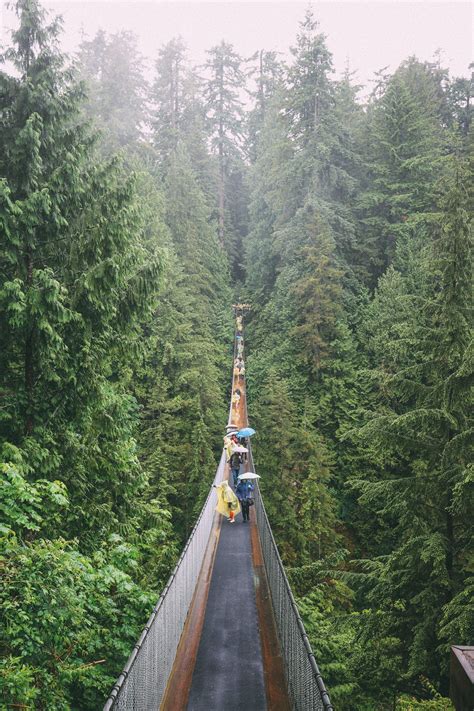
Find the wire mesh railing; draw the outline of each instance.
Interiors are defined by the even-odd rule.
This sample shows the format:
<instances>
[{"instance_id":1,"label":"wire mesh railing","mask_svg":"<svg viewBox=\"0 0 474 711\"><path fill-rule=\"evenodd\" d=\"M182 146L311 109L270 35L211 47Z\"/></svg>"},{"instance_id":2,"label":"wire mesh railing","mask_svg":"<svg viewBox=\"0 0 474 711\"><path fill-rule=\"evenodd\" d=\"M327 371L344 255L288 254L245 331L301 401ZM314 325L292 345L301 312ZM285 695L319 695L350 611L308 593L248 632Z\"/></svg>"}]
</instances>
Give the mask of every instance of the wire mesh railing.
<instances>
[{"instance_id":1,"label":"wire mesh railing","mask_svg":"<svg viewBox=\"0 0 474 711\"><path fill-rule=\"evenodd\" d=\"M171 575L142 633L114 687L104 707L104 711L114 710L119 711L157 711L163 698L175 658L177 649L191 603L209 540L215 513L215 498L212 487L198 519L174 570ZM215 476L214 483L224 479L225 463L225 455L223 451Z\"/></svg>"},{"instance_id":2,"label":"wire mesh railing","mask_svg":"<svg viewBox=\"0 0 474 711\"><path fill-rule=\"evenodd\" d=\"M263 558L272 600L272 606L286 672L286 679L290 700L296 711L332 711L332 706L316 661L288 581L268 519L258 485L255 491L255 500L256 518Z\"/></svg>"},{"instance_id":3,"label":"wire mesh railing","mask_svg":"<svg viewBox=\"0 0 474 711\"><path fill-rule=\"evenodd\" d=\"M258 484L255 489L255 513L263 559L272 600L275 621L286 673L286 679L289 697L295 711L334 711L332 706L301 618L283 566L267 515ZM256 472L250 442L249 445L248 461L250 471ZM248 424L247 401L247 391L244 403L245 413L245 420Z\"/></svg>"}]
</instances>

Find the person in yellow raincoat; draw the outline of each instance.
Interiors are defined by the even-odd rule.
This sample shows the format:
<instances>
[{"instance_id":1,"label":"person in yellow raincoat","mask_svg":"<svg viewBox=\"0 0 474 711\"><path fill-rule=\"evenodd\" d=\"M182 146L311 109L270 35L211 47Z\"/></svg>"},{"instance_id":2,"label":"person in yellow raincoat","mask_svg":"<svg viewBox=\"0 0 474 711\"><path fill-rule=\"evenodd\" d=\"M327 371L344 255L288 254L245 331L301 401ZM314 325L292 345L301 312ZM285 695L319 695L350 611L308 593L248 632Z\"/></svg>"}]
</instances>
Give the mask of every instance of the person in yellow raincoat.
<instances>
[{"instance_id":1,"label":"person in yellow raincoat","mask_svg":"<svg viewBox=\"0 0 474 711\"><path fill-rule=\"evenodd\" d=\"M231 523L235 522L235 515L239 513L241 509L239 501L235 493L229 485L227 480L223 480L219 485L215 485L217 496L217 503L216 510L222 515L227 517L229 522Z\"/></svg>"},{"instance_id":2,"label":"person in yellow raincoat","mask_svg":"<svg viewBox=\"0 0 474 711\"><path fill-rule=\"evenodd\" d=\"M226 435L225 437L224 435L224 447L226 454L226 461L229 462L231 457L233 448L232 445L232 441L230 437L231 436Z\"/></svg>"}]
</instances>

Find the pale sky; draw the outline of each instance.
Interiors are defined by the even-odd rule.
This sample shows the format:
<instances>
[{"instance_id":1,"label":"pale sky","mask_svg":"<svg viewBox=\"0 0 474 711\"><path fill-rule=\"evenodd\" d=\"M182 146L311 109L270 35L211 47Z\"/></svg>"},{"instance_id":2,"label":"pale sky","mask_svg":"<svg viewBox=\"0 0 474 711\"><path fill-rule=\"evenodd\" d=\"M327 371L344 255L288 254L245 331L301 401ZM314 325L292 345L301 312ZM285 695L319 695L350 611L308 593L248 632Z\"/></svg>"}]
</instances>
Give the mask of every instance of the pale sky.
<instances>
[{"instance_id":1,"label":"pale sky","mask_svg":"<svg viewBox=\"0 0 474 711\"><path fill-rule=\"evenodd\" d=\"M163 2L159 0L44 0L43 5L64 17L63 47L69 54L75 50L83 33L91 37L101 28L110 34L125 29L137 34L139 50L147 59L153 61L160 46L180 34L189 47L191 62L199 64L205 60L205 50L224 39L232 43L242 56L248 57L260 48L276 50L287 56L289 47L294 43L299 22L303 17L309 2L233 1L201 2L197 0ZM422 60L430 60L438 49L442 49L441 60L454 76L468 75L468 65L473 59L473 4L462 0L441 1L423 0L373 0L367 3L356 0L312 1L313 8L322 30L328 37L328 46L333 53L336 72L340 75L348 60L351 69L357 71L356 81L367 85L375 71L387 66L393 71L402 60L413 54ZM12 26L12 12L6 9L6 0L0 0L1 42L7 41L7 29Z\"/></svg>"}]
</instances>

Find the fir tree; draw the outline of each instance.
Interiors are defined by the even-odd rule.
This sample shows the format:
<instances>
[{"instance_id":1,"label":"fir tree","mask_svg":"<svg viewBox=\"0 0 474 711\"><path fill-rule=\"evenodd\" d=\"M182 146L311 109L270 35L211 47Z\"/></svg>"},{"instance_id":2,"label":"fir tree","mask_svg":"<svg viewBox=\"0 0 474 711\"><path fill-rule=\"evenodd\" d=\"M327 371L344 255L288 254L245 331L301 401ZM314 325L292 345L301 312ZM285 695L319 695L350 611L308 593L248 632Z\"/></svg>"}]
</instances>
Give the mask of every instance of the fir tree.
<instances>
[{"instance_id":1,"label":"fir tree","mask_svg":"<svg viewBox=\"0 0 474 711\"><path fill-rule=\"evenodd\" d=\"M391 374L383 380L389 400L386 409L365 426L365 431L385 454L385 461L391 466L384 481L361 483L362 501L374 507L378 513L396 523L396 538L391 552L372 566L370 599L388 610L398 608L398 615L391 615L391 633L409 645L409 657L406 673L411 676L421 673L439 676L443 657L439 634L439 621L442 609L465 584L466 569L463 563L470 545L466 515L469 500L462 503L457 494L467 486L471 423L469 386L471 329L468 316L471 306L469 279L471 256L470 228L465 188L459 172L445 188L439 232L434 244L435 260L430 267L437 286L415 313L411 329L402 317L387 350L394 356ZM407 352L405 337L409 332L413 345ZM438 655L429 652L438 648Z\"/></svg>"},{"instance_id":2,"label":"fir tree","mask_svg":"<svg viewBox=\"0 0 474 711\"><path fill-rule=\"evenodd\" d=\"M227 180L232 162L239 156L243 129L243 112L240 92L244 86L244 75L241 68L242 61L231 45L223 41L207 52L209 56L205 66L210 75L205 88L206 111L213 150L217 156L219 171L218 194L218 229L219 239L222 246L226 243L226 204ZM227 249L232 248L232 244L227 244Z\"/></svg>"},{"instance_id":3,"label":"fir tree","mask_svg":"<svg viewBox=\"0 0 474 711\"><path fill-rule=\"evenodd\" d=\"M419 230L420 223L430 224L430 214L434 209L434 185L442 168L442 119L439 98L439 78L429 65L423 65L413 59L400 66L387 83L382 97L373 105L368 124L369 186L360 199L363 232L362 239L371 264L372 279L371 286L393 260L396 250L397 240L404 239L415 224Z\"/></svg>"}]
</instances>

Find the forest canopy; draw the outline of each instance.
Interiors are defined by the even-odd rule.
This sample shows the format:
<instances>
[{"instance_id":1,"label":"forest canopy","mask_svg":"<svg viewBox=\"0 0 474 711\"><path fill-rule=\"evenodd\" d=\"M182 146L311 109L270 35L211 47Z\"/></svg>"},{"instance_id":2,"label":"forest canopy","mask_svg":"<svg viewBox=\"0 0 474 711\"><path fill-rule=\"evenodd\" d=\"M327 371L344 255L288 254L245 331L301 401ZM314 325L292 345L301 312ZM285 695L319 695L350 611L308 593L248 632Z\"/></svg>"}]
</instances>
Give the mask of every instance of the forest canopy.
<instances>
[{"instance_id":1,"label":"forest canopy","mask_svg":"<svg viewBox=\"0 0 474 711\"><path fill-rule=\"evenodd\" d=\"M229 393L233 330L231 305L236 298L253 305L245 321L250 421L259 433L254 453L268 515L334 708L344 711L447 709L449 647L474 643L472 331L472 201L473 197L472 78L452 77L439 63L408 57L393 73L379 72L373 93L363 101L351 72L335 79L328 43L310 10L303 19L288 62L265 48L245 59L224 39L208 50L205 67L192 66L182 38L172 38L154 57L153 81L147 79L134 36L127 31L84 38L76 56L68 59L61 50L61 21L45 14L37 0L16 0L17 27L1 57L0 88L0 500L1 708L99 709L130 652L190 532L209 489L220 454Z\"/></svg>"}]
</instances>

